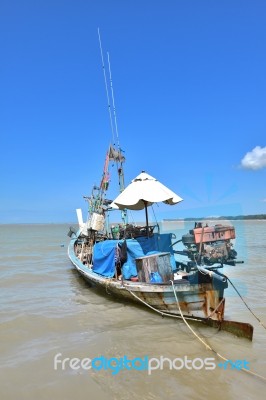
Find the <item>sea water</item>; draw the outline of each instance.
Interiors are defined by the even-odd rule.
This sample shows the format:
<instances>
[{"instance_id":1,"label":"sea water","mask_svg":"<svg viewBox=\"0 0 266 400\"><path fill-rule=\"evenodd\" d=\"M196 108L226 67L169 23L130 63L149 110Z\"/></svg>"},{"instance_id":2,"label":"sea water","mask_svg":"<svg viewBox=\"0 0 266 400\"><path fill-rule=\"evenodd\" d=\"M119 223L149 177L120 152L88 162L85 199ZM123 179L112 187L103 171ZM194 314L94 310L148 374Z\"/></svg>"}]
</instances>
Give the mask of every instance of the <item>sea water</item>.
<instances>
[{"instance_id":1,"label":"sea water","mask_svg":"<svg viewBox=\"0 0 266 400\"><path fill-rule=\"evenodd\" d=\"M162 317L148 308L118 301L108 295L108 289L103 293L86 283L73 267L67 256L68 224L26 225L0 225L1 248L0 259L1 280L0 303L0 345L1 351L0 400L40 400L137 399L153 400L180 399L265 399L266 382L257 375L266 376L266 331L245 305L232 287L225 290L226 301L225 318L250 323L254 326L253 342L236 337L229 333L193 324L193 330L213 351L208 349L190 330L183 321ZM254 314L266 324L266 312L265 235L266 221L231 221L236 230L237 238L234 245L239 259L245 262L234 267L224 267L223 272L229 276ZM193 222L163 221L160 230L166 232L174 231L177 240L193 226ZM180 251L183 245L179 243L174 247ZM243 365L255 375L243 371Z\"/></svg>"}]
</instances>

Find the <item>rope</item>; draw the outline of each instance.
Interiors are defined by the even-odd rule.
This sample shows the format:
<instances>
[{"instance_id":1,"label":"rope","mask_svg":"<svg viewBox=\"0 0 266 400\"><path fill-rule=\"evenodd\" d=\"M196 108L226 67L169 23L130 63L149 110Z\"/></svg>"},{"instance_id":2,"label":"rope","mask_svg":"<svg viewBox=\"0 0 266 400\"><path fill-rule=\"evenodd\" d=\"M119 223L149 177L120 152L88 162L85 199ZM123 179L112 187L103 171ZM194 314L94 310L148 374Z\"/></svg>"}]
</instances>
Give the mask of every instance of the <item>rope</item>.
<instances>
[{"instance_id":1,"label":"rope","mask_svg":"<svg viewBox=\"0 0 266 400\"><path fill-rule=\"evenodd\" d=\"M141 302L145 305L150 308L154 311L158 313L163 317L166 316L175 318L179 319L183 319L182 318L181 316L168 313L163 312L155 308L143 300L139 297L133 292L131 290L124 286L127 291L131 293L131 295L132 295ZM188 317L186 318L189 320L200 322L204 322L199 319Z\"/></svg>"},{"instance_id":2,"label":"rope","mask_svg":"<svg viewBox=\"0 0 266 400\"><path fill-rule=\"evenodd\" d=\"M243 298L239 291L238 290L228 276L217 271L216 272L217 274L224 277L225 278L229 281L232 286L243 302L247 308L250 312L256 319L263 328L266 329L266 327L263 322L259 319L251 309ZM204 275L206 275L206 273L200 269L199 269L197 265L196 266L198 270L198 271ZM211 316L213 313L210 315Z\"/></svg>"},{"instance_id":3,"label":"rope","mask_svg":"<svg viewBox=\"0 0 266 400\"><path fill-rule=\"evenodd\" d=\"M188 323L187 320L193 320L199 322L203 322L203 321L193 318L187 317L185 318L180 307L174 286L174 284L172 280L169 282L171 282L175 298L178 308L180 315L180 316L162 312L162 311L158 310L140 298L134 293L131 290L124 286L127 291L129 292L137 299L151 309L158 313L162 316L167 316L182 319L185 323L186 325L189 329L206 348L214 353L220 358L225 361L229 361L229 360L220 354L204 341L191 327ZM245 368L240 369L249 374L257 377L265 381L266 381L266 377L260 375L252 371Z\"/></svg>"},{"instance_id":4,"label":"rope","mask_svg":"<svg viewBox=\"0 0 266 400\"><path fill-rule=\"evenodd\" d=\"M218 274L221 275L225 277L230 283L241 299L247 308L256 319L263 328L266 329L266 327L262 321L258 318L250 308L241 295L231 280L225 275L221 273Z\"/></svg>"},{"instance_id":5,"label":"rope","mask_svg":"<svg viewBox=\"0 0 266 400\"><path fill-rule=\"evenodd\" d=\"M263 328L266 329L266 327L262 321L258 318L245 301L240 293L228 276L217 271L216 272L217 274L224 277L225 278L229 281L232 286L243 302L247 308L250 312L256 319ZM198 267L196 263L197 270L204 275L206 275L206 273L200 269ZM211 316L213 313L210 315ZM195 256L194 257L195 259Z\"/></svg>"},{"instance_id":6,"label":"rope","mask_svg":"<svg viewBox=\"0 0 266 400\"><path fill-rule=\"evenodd\" d=\"M206 346L206 348L212 351L212 349L207 343L203 341L203 339L198 336L195 331L191 328L183 314L180 307L179 303L174 286L174 284L172 280L169 282L171 282L174 294L177 304L179 312L181 316L181 317L187 326L190 330L198 339L199 340ZM224 360L226 360L225 358Z\"/></svg>"},{"instance_id":7,"label":"rope","mask_svg":"<svg viewBox=\"0 0 266 400\"><path fill-rule=\"evenodd\" d=\"M192 333L196 336L197 339L204 344L206 348L214 353L223 360L225 361L229 361L228 359L220 354L204 341L191 327L188 323L186 319L183 314L181 309L179 303L174 286L174 284L172 280L169 282L171 282L174 294L177 304L179 312L183 320ZM266 377L260 375L256 373L245 368L241 368L243 371L259 378L266 381Z\"/></svg>"},{"instance_id":8,"label":"rope","mask_svg":"<svg viewBox=\"0 0 266 400\"><path fill-rule=\"evenodd\" d=\"M223 297L222 299L217 306L211 313L211 315L210 313L207 317L208 319L212 317L216 312L219 308L220 306L225 300Z\"/></svg>"}]
</instances>

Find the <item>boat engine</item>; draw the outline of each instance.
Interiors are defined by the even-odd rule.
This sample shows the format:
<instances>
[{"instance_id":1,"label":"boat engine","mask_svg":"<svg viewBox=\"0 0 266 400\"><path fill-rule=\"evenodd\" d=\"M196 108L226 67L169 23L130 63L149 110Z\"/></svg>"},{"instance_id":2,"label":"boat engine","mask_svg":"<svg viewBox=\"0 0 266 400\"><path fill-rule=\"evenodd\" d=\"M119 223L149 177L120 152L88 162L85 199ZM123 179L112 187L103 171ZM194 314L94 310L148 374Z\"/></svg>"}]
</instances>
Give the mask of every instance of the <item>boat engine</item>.
<instances>
[{"instance_id":1,"label":"boat engine","mask_svg":"<svg viewBox=\"0 0 266 400\"><path fill-rule=\"evenodd\" d=\"M230 240L235 239L235 228L232 226L218 224L210 227L207 225L203 226L202 223L195 223L194 229L190 230L188 234L183 235L181 240L186 248L182 252L176 251L176 253L185 255L192 261L187 264L189 269L196 265L204 264L210 266L217 263L222 264L235 265L236 261L237 253L233 248L233 244Z\"/></svg>"}]
</instances>

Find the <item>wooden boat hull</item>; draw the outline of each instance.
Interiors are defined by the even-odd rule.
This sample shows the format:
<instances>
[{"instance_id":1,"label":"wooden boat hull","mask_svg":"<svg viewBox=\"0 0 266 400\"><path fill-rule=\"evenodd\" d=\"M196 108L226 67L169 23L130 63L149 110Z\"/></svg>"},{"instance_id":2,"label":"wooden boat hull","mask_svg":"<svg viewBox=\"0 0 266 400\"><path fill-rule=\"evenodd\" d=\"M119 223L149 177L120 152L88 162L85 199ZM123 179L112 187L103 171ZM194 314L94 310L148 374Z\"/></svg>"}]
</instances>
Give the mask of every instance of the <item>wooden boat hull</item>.
<instances>
[{"instance_id":1,"label":"wooden boat hull","mask_svg":"<svg viewBox=\"0 0 266 400\"><path fill-rule=\"evenodd\" d=\"M223 285L216 287L211 281L207 283L190 283L187 279L182 279L173 282L173 285L170 283L155 284L142 282L135 282L128 280L118 280L102 276L96 273L86 265L84 265L76 255L74 250L75 240L72 239L69 245L68 254L72 263L85 280L102 288L108 293L125 300L146 303L162 313L169 313L175 315L180 315L179 306L184 316L188 317L203 318L203 319L210 318L220 321L224 318L224 301L223 294L224 290Z\"/></svg>"},{"instance_id":2,"label":"wooden boat hull","mask_svg":"<svg viewBox=\"0 0 266 400\"><path fill-rule=\"evenodd\" d=\"M127 302L134 302L140 304L144 304L164 316L170 316L178 318L189 318L190 321L203 323L205 325L229 332L237 336L252 340L253 334L253 326L247 323L224 320L225 300L223 295L224 290L227 286L227 282L223 282L219 284L208 281L200 283L192 283L184 279L181 279L172 283L155 284L140 282L135 282L128 280L119 280L112 278L107 278L96 273L90 268L82 263L75 253L75 244L78 238L70 239L68 250L69 259L81 276L89 283L95 285L107 293L112 295Z\"/></svg>"}]
</instances>

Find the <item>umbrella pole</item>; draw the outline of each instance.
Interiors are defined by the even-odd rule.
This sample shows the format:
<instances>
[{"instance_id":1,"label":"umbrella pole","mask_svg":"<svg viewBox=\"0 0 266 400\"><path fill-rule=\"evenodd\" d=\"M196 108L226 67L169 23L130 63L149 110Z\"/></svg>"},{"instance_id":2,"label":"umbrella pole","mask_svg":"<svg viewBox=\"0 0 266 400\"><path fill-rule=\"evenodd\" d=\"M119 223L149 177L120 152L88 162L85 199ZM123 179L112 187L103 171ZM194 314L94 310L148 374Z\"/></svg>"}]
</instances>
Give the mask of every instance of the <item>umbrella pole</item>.
<instances>
[{"instance_id":1,"label":"umbrella pole","mask_svg":"<svg viewBox=\"0 0 266 400\"><path fill-rule=\"evenodd\" d=\"M147 237L149 237L149 229L148 214L147 205L147 201L144 201L145 208L146 224Z\"/></svg>"}]
</instances>

